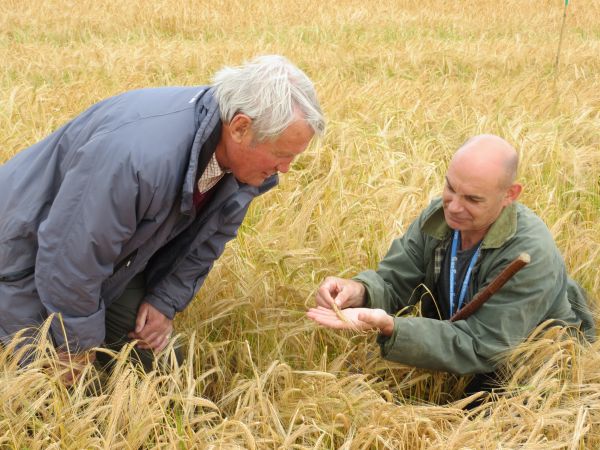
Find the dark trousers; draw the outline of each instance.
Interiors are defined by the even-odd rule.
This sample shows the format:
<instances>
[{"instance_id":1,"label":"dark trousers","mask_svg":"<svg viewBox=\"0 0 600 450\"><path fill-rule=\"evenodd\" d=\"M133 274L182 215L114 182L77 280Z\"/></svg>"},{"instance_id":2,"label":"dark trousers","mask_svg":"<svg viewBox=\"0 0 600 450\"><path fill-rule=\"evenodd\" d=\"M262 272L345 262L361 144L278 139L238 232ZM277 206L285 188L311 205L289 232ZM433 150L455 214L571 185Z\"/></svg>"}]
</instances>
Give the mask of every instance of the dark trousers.
<instances>
[{"instance_id":1,"label":"dark trousers","mask_svg":"<svg viewBox=\"0 0 600 450\"><path fill-rule=\"evenodd\" d=\"M464 397L467 397L478 392L483 392L490 393L494 390L498 389L500 384L499 381L499 375L495 372L488 372L490 373L475 374L464 390ZM482 396L468 404L464 409L470 410L478 406L484 402L486 396Z\"/></svg>"},{"instance_id":2,"label":"dark trousers","mask_svg":"<svg viewBox=\"0 0 600 450\"><path fill-rule=\"evenodd\" d=\"M107 308L105 320L106 331L104 347L118 352L123 346L133 341L126 335L135 329L135 324L139 307L145 296L145 283L143 273L137 275L130 281L122 295ZM138 349L134 348L131 354L132 360L138 363L143 367L145 371L149 371L153 369L156 355L153 350ZM112 358L104 353L98 352L97 357L98 362L106 369L110 369L113 364ZM183 361L183 356L180 349L175 349L176 359L179 364ZM168 363L168 358L164 361Z\"/></svg>"}]
</instances>

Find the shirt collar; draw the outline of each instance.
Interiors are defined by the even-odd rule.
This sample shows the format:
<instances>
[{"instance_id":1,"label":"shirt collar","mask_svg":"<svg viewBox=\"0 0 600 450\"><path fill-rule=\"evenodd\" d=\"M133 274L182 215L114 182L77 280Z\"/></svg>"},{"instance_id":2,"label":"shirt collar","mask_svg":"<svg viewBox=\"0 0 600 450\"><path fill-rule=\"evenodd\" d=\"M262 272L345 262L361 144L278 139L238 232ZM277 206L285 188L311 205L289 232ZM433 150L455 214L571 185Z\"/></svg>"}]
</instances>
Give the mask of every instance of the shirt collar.
<instances>
[{"instance_id":1,"label":"shirt collar","mask_svg":"<svg viewBox=\"0 0 600 450\"><path fill-rule=\"evenodd\" d=\"M228 171L223 170L219 164L216 157L216 153L213 154L206 168L203 173L200 177L197 184L200 193L204 193L211 189Z\"/></svg>"}]
</instances>

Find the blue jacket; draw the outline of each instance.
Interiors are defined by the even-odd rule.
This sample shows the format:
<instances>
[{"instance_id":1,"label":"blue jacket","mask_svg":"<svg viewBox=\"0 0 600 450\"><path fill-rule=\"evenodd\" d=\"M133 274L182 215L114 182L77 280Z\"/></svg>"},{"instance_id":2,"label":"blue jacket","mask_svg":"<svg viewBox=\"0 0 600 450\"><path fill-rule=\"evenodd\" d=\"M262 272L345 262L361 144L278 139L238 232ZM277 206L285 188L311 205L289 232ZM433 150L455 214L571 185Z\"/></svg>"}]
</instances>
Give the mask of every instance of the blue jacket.
<instances>
[{"instance_id":1,"label":"blue jacket","mask_svg":"<svg viewBox=\"0 0 600 450\"><path fill-rule=\"evenodd\" d=\"M24 326L37 326L51 313L60 313L71 350L81 350L102 344L105 332L105 310L118 297L135 274L145 271L147 285L147 301L170 318L184 309L198 291L214 262L222 253L226 242L234 238L252 200L278 183L276 174L257 188L240 183L229 173L221 180L210 202L197 214L192 204L194 185L213 154L221 125L218 106L209 87L179 87L136 90L107 99L95 105L43 140L24 150L0 167L0 339L4 341ZM54 320L51 329L56 344L61 347L66 341L59 320Z\"/></svg>"}]
</instances>

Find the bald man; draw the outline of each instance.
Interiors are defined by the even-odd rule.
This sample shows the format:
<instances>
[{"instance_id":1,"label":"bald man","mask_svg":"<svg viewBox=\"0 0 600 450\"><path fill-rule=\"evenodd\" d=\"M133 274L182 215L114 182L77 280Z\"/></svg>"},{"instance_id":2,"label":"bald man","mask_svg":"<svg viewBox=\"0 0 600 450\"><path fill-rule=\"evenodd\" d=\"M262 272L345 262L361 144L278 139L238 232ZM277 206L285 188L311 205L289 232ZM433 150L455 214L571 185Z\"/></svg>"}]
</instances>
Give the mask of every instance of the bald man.
<instances>
[{"instance_id":1,"label":"bald man","mask_svg":"<svg viewBox=\"0 0 600 450\"><path fill-rule=\"evenodd\" d=\"M396 239L376 271L368 270L351 279L327 277L319 288L316 297L317 307L308 310L307 317L324 326L339 329L378 330L382 354L385 358L417 367L447 371L459 374L485 374L496 370L502 354L524 340L536 326L544 322L572 326L590 340L594 339L594 323L586 303L585 293L566 273L564 262L547 227L531 210L516 201L523 187L515 181L519 156L511 145L497 136L481 135L470 139L455 153L449 165L442 197L433 201L411 225L403 237ZM477 292L489 284L506 266L523 252L530 254L531 262L515 275L476 312L464 320L449 322L449 318L468 303ZM407 312L421 300L421 317L402 317L397 314ZM341 320L332 308L334 301L347 320ZM483 378L476 378L471 390L480 390Z\"/></svg>"}]
</instances>

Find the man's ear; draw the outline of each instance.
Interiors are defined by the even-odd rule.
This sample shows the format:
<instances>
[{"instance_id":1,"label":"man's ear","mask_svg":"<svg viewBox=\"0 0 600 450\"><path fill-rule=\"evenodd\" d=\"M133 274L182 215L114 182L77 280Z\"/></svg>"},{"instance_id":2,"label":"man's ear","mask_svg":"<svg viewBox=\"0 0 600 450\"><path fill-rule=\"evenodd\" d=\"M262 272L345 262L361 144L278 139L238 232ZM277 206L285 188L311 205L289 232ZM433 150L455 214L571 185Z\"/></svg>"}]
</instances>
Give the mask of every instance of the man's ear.
<instances>
[{"instance_id":1,"label":"man's ear","mask_svg":"<svg viewBox=\"0 0 600 450\"><path fill-rule=\"evenodd\" d=\"M507 202L507 205L517 200L523 189L522 185L518 183L515 183L510 186L506 192L506 196L505 198Z\"/></svg>"},{"instance_id":2,"label":"man's ear","mask_svg":"<svg viewBox=\"0 0 600 450\"><path fill-rule=\"evenodd\" d=\"M244 114L240 113L235 115L232 119L229 124L229 130L232 138L236 143L240 143L248 133L252 133L251 132L252 119L248 116Z\"/></svg>"}]
</instances>

